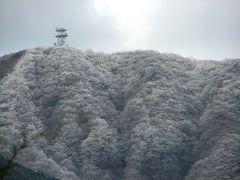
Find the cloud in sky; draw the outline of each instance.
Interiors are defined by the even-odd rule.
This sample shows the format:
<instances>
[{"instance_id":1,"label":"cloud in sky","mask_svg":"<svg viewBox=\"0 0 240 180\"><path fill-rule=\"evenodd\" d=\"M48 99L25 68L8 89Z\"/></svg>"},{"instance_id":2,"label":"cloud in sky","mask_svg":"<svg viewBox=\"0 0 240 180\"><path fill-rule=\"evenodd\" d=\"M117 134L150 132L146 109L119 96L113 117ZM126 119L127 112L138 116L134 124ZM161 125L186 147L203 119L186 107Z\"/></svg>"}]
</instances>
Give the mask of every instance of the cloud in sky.
<instances>
[{"instance_id":1,"label":"cloud in sky","mask_svg":"<svg viewBox=\"0 0 240 180\"><path fill-rule=\"evenodd\" d=\"M39 1L33 0L0 0L0 20L1 24L0 33L0 55L18 50L40 46L52 46L55 40L55 27L62 26L67 27L69 36L67 40L70 45L80 49L92 49L98 51L110 52L117 51L139 49L151 49L163 52L171 52L200 59L214 59L235 58L240 57L240 0L203 0L199 1L193 0L43 0Z\"/></svg>"},{"instance_id":2,"label":"cloud in sky","mask_svg":"<svg viewBox=\"0 0 240 180\"><path fill-rule=\"evenodd\" d=\"M138 48L138 44L142 44L148 40L150 33L150 29L151 23L150 25L148 21L154 13L161 1L151 0L98 0L94 1L95 8L100 15L106 18L111 17L114 19L114 23L111 24L116 27L119 31L125 33L125 40L123 48Z\"/></svg>"}]
</instances>

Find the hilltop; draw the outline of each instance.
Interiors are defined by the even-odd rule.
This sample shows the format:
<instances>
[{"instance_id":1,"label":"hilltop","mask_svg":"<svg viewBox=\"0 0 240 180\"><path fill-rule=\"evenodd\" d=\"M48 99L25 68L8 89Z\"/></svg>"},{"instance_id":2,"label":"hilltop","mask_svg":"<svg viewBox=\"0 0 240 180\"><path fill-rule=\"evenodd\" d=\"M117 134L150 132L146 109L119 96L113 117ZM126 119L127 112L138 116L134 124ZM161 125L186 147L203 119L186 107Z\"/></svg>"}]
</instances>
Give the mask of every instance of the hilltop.
<instances>
[{"instance_id":1,"label":"hilltop","mask_svg":"<svg viewBox=\"0 0 240 180\"><path fill-rule=\"evenodd\" d=\"M236 59L221 61L201 61L189 59L173 54L161 53L154 51L141 51L121 52L110 54L83 51L70 47L51 47L30 49L6 56L0 57L0 123L9 124L0 128L0 137L11 143L0 143L0 153L9 157L12 144L19 144L22 140L21 132L26 132L30 145L17 156L16 162L35 171L41 171L48 175L64 180L160 180L221 180L232 180L235 176L233 170L239 166L240 132L240 59Z\"/></svg>"}]
</instances>

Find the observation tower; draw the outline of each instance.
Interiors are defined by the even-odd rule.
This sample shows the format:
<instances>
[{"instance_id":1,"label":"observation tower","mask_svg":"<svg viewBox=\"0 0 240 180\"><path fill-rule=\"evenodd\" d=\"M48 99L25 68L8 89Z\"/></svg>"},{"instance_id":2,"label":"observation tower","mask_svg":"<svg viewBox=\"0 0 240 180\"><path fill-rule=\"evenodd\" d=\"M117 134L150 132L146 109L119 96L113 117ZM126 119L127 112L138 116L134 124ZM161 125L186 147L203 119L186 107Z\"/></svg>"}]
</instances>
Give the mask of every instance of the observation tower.
<instances>
[{"instance_id":1,"label":"observation tower","mask_svg":"<svg viewBox=\"0 0 240 180\"><path fill-rule=\"evenodd\" d=\"M68 30L62 27L58 27L57 29L56 27L56 31L57 35L55 37L57 38L57 42L55 43L54 44L54 45L59 46L61 46L65 44L66 42L66 37L69 35L65 32Z\"/></svg>"}]
</instances>

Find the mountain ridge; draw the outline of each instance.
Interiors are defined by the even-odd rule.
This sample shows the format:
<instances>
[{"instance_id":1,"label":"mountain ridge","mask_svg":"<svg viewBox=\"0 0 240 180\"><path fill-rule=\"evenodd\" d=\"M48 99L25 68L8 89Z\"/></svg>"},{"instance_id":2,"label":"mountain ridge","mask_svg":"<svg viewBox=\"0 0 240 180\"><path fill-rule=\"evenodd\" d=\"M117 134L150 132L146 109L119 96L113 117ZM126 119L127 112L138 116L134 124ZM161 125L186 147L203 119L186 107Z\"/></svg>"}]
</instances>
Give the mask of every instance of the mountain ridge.
<instances>
[{"instance_id":1,"label":"mountain ridge","mask_svg":"<svg viewBox=\"0 0 240 180\"><path fill-rule=\"evenodd\" d=\"M162 179L171 180L234 179L233 169L239 166L238 154L240 145L239 129L240 65L240 60L212 61L201 61L193 60L172 54L160 53L153 51L142 51L122 52L110 54L96 53L89 51L84 52L70 47L53 47L51 48L37 48L27 51L17 60L13 71L2 79L0 85L0 122L13 124L13 126L0 128L0 135L15 143L21 142L21 134L23 130L28 132L31 144L17 159L18 162L27 167L44 172L60 179L110 179L129 179L135 180ZM9 146L0 144L2 153L9 153Z\"/></svg>"}]
</instances>

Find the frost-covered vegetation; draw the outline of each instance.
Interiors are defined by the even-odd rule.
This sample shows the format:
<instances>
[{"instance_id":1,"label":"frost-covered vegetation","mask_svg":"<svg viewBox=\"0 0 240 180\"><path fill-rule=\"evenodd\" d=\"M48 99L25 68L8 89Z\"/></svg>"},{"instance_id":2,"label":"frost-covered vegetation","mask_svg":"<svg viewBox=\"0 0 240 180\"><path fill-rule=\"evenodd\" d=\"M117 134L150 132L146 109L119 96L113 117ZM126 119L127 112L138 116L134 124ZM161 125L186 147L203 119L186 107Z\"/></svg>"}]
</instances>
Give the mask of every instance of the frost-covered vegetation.
<instances>
[{"instance_id":1,"label":"frost-covered vegetation","mask_svg":"<svg viewBox=\"0 0 240 180\"><path fill-rule=\"evenodd\" d=\"M0 57L0 80L4 77L10 72L13 71L13 68L18 61L26 52L25 50L21 51L20 51L16 53L14 53Z\"/></svg>"},{"instance_id":2,"label":"frost-covered vegetation","mask_svg":"<svg viewBox=\"0 0 240 180\"><path fill-rule=\"evenodd\" d=\"M6 172L6 174L4 174L6 169L4 167L8 160L0 155L0 179L3 180L59 180L55 178L48 177L42 173L40 172L36 172L30 169L28 169L16 163L14 163L12 164L12 168L9 169L9 172Z\"/></svg>"},{"instance_id":3,"label":"frost-covered vegetation","mask_svg":"<svg viewBox=\"0 0 240 180\"><path fill-rule=\"evenodd\" d=\"M70 47L56 47L44 49L38 48L27 51L16 64L13 71L3 78L0 83L0 123L10 124L0 128L0 137L6 143L0 143L1 154L10 155L11 145L20 143L22 132L28 133L30 145L17 157L16 161L27 167L64 180L149 180L204 180L208 179L215 180L224 179L229 180L234 178L233 169L239 166L240 130L240 60L226 60L221 62L192 60L173 54L163 54L152 51L143 51L121 52L112 54L96 53L89 51L84 52Z\"/></svg>"}]
</instances>

